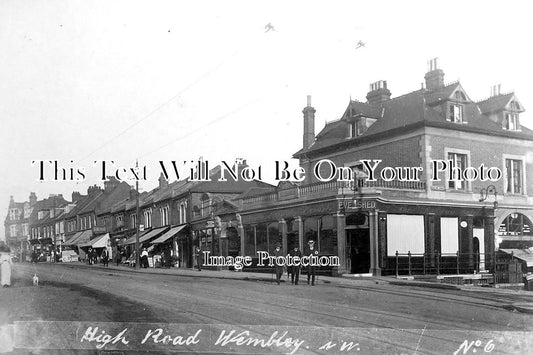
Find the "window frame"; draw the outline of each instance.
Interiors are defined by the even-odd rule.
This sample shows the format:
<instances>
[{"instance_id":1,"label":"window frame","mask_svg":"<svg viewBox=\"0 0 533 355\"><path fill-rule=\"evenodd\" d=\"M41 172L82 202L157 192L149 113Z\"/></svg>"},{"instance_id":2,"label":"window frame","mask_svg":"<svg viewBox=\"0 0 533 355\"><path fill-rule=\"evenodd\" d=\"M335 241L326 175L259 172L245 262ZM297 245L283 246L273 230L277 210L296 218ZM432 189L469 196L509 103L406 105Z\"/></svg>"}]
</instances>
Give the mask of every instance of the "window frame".
<instances>
[{"instance_id":1,"label":"window frame","mask_svg":"<svg viewBox=\"0 0 533 355\"><path fill-rule=\"evenodd\" d=\"M460 103L456 102L449 102L448 107L448 114L446 120L452 123L461 124L466 123L464 119L464 105ZM460 118L458 122L456 119L457 115L455 114L455 110L452 110L452 108L458 108L459 110Z\"/></svg>"},{"instance_id":2,"label":"window frame","mask_svg":"<svg viewBox=\"0 0 533 355\"><path fill-rule=\"evenodd\" d=\"M503 190L505 195L527 195L526 166L526 158L525 156L506 154L502 154L503 166L503 180L504 186ZM520 175L521 182L521 192L517 193L515 190L514 185L509 193L508 189L509 188L508 183L507 160L514 161L521 161L521 177ZM511 168L512 172L515 169Z\"/></svg>"},{"instance_id":3,"label":"window frame","mask_svg":"<svg viewBox=\"0 0 533 355\"><path fill-rule=\"evenodd\" d=\"M459 155L465 155L465 165L463 168L463 170L470 166L471 166L471 155L469 150L460 149L452 148L445 148L444 153L445 157L445 161L448 162L453 159L450 159L450 154ZM445 178L446 183L445 188L446 191L457 192L472 192L472 186L470 181L462 180L461 183L464 184L464 188L459 189L455 187L450 187L450 182L455 184L459 181L453 181L448 179L447 173ZM455 160L454 161L455 164Z\"/></svg>"}]
</instances>

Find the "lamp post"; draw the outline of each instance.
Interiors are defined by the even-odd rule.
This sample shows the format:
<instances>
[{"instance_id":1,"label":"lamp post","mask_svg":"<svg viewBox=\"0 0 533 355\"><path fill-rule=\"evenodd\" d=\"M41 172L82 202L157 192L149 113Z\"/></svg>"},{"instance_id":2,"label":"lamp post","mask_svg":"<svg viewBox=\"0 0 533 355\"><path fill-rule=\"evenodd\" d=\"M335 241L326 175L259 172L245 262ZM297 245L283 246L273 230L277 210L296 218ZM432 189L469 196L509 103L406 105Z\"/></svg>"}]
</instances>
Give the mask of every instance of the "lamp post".
<instances>
[{"instance_id":1,"label":"lamp post","mask_svg":"<svg viewBox=\"0 0 533 355\"><path fill-rule=\"evenodd\" d=\"M490 194L494 194L494 210L496 210L498 206L497 197L498 193L496 187L493 185L489 185L488 187L484 188L481 189L480 193L480 197L479 202L482 202L486 200Z\"/></svg>"},{"instance_id":2,"label":"lamp post","mask_svg":"<svg viewBox=\"0 0 533 355\"><path fill-rule=\"evenodd\" d=\"M497 197L497 190L495 186L494 185L490 185L485 188L482 188L480 192L480 197L479 202L482 202L486 200L490 194L494 194L494 210L496 210L498 206ZM496 287L497 281L497 276L496 253L496 248L495 241L493 241L493 281L494 287Z\"/></svg>"}]
</instances>

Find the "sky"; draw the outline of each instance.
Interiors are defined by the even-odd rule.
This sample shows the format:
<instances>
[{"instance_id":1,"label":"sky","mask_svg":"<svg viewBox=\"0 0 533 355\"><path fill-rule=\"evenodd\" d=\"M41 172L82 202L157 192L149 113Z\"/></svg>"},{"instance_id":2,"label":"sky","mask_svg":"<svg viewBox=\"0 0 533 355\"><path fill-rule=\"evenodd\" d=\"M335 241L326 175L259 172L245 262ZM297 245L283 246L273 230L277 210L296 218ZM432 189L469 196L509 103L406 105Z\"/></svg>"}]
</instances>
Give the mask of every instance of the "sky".
<instances>
[{"instance_id":1,"label":"sky","mask_svg":"<svg viewBox=\"0 0 533 355\"><path fill-rule=\"evenodd\" d=\"M160 173L158 161L191 161L202 157L211 164L243 158L252 166L263 166L263 180L273 183L274 160L285 160L297 165L290 157L302 147L303 115L307 95L311 95L316 114L315 133L319 132L327 121L340 119L351 98L364 101L370 83L385 79L393 97L420 89L429 59L436 57L448 83L459 79L468 96L476 101L489 97L491 85L501 84L502 92L514 91L526 110L520 118L523 125L533 128L533 115L527 109L533 107L532 72L533 54L528 33L533 33L528 2L503 1L373 1L105 1L83 0L56 1L2 0L0 6L0 162L3 169L0 187L0 214L6 217L10 195L18 202L26 201L33 190L40 200L52 194L62 194L69 201L73 190L85 193L88 185L102 185L99 166L94 161L113 160L116 167L147 166L147 181L141 181L139 189L146 191L155 187ZM78 181L54 181L46 169L45 181L39 181L39 167L31 162L50 159L67 168L84 169L85 179ZM366 45L357 49L359 40ZM265 30L269 23L275 30ZM5 235L0 226L0 240Z\"/></svg>"}]
</instances>

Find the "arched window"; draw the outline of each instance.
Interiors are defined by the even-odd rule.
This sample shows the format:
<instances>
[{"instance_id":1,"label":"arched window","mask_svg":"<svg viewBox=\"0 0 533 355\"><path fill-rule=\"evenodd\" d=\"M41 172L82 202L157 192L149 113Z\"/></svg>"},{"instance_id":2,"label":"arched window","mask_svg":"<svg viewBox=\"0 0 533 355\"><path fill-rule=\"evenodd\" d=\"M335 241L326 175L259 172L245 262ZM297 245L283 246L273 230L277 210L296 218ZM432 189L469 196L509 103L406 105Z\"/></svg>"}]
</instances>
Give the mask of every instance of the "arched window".
<instances>
[{"instance_id":1,"label":"arched window","mask_svg":"<svg viewBox=\"0 0 533 355\"><path fill-rule=\"evenodd\" d=\"M518 213L512 213L507 216L499 227L499 234L502 236L533 236L533 225L529 218L522 214Z\"/></svg>"}]
</instances>

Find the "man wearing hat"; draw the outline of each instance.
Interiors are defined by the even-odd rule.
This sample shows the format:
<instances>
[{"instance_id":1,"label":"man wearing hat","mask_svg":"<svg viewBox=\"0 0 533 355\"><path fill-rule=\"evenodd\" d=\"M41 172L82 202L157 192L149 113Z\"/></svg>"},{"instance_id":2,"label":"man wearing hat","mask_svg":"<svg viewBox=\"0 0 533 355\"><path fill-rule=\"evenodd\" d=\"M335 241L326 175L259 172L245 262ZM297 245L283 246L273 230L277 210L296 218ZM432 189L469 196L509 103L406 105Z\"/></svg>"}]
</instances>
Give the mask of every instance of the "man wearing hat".
<instances>
[{"instance_id":1,"label":"man wearing hat","mask_svg":"<svg viewBox=\"0 0 533 355\"><path fill-rule=\"evenodd\" d=\"M311 280L311 285L314 286L315 284L315 280L316 270L318 266L314 265L312 265L312 260L311 256L314 256L318 258L319 254L318 248L314 245L314 240L310 239L308 242L308 246L305 252L305 256L309 256L309 264L307 268L307 284L309 284Z\"/></svg>"},{"instance_id":2,"label":"man wearing hat","mask_svg":"<svg viewBox=\"0 0 533 355\"><path fill-rule=\"evenodd\" d=\"M284 257L283 253L281 249L281 244L277 242L275 249L274 255L275 259L275 263L276 281L278 285L280 285L280 281L283 274L284 266L281 262L281 259L279 263L278 262L278 257L284 258L282 257Z\"/></svg>"},{"instance_id":3,"label":"man wearing hat","mask_svg":"<svg viewBox=\"0 0 533 355\"><path fill-rule=\"evenodd\" d=\"M295 245L293 249L289 252L289 256L293 259L293 264L288 266L289 271L291 275L291 278L292 284L298 285L300 270L300 260L302 256L302 255L297 245ZM298 262L295 262L294 258L298 258Z\"/></svg>"}]
</instances>

